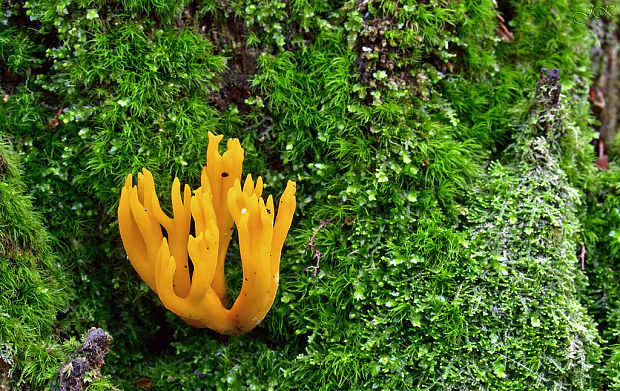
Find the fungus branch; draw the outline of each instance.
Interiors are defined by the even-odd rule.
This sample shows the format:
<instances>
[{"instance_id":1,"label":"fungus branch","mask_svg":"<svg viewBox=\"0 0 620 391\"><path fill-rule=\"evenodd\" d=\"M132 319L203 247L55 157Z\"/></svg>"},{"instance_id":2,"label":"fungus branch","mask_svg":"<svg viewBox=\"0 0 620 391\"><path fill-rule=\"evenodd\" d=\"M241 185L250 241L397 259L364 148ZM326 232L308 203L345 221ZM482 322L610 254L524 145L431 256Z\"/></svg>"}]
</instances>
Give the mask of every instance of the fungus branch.
<instances>
[{"instance_id":1,"label":"fungus branch","mask_svg":"<svg viewBox=\"0 0 620 391\"><path fill-rule=\"evenodd\" d=\"M223 136L209 135L207 162L201 174L201 186L193 192L186 184L182 196L180 182L175 178L171 193L173 217L167 216L160 207L151 173L145 169L138 176L137 186L133 186L131 174L127 177L118 208L119 228L125 249L132 264L141 277L158 295L165 307L195 327L207 327L221 334L236 335L247 333L262 321L273 303L279 282L279 265L282 246L291 224L296 204L294 182L289 181L279 201L277 215L271 195L265 201L262 196L263 182L260 177L254 182L249 174L241 187L241 176L244 151L237 139L229 139L226 152L220 156L217 147ZM233 226L237 226L243 271L243 282L240 294L232 307L227 306L225 271L225 257L231 237ZM190 235L191 219L195 221L195 236ZM188 255L195 267L191 276L188 265ZM166 229L167 236L163 237L162 226Z\"/></svg>"}]
</instances>

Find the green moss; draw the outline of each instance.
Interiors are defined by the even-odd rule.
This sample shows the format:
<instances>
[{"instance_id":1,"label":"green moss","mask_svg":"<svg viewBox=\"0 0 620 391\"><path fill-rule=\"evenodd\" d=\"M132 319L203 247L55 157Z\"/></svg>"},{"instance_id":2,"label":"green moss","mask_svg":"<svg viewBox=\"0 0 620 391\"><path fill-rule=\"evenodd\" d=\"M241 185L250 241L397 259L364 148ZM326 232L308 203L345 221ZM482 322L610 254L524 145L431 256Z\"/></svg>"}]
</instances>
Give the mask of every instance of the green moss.
<instances>
[{"instance_id":1,"label":"green moss","mask_svg":"<svg viewBox=\"0 0 620 391\"><path fill-rule=\"evenodd\" d=\"M3 202L2 207L2 214L0 218L0 226L4 228L0 233L0 248L4 254L16 252L29 252L40 253L48 251L47 242L47 234L41 222L41 218L32 208L31 200L23 195L24 187L20 180L16 167L15 157L3 140L2 148L0 156L0 174L3 178L0 188L0 198Z\"/></svg>"},{"instance_id":2,"label":"green moss","mask_svg":"<svg viewBox=\"0 0 620 391\"><path fill-rule=\"evenodd\" d=\"M528 1L495 2L262 0L153 2L149 1L39 1L10 6L13 14L4 17L12 35L0 34L0 70L10 66L19 77L0 86L10 99L0 102L0 125L23 155L24 179L56 240L54 247L70 265L77 298L62 323L63 331L74 336L95 325L110 330L115 342L106 367L125 390L152 383L155 389L461 389L590 389L613 383L616 354L603 347L609 364L599 376L593 368L599 356L596 321L613 318L615 305L586 315L580 294L586 286L576 254L583 236L589 250L609 235L607 219L578 222L586 207L608 216L613 207L584 195L598 183L587 144L592 135L586 92L590 48L596 44L585 25L573 22L573 11L587 7L588 2ZM229 339L191 328L166 310L128 264L118 234L115 211L123 178L145 166L154 173L158 193L165 208L174 175L196 188L206 149L208 131L242 139L245 173L264 176L268 192L277 194L288 178L298 181L298 209L282 256L280 290L265 321L250 335ZM561 131L546 133L539 126L539 102L531 99L540 66L560 68L566 104L561 111ZM615 284L590 276L590 289L613 291ZM498 12L504 16L512 41L499 36ZM316 275L311 267L318 262L306 244L312 237L321 257ZM230 277L239 276L239 259L230 255ZM600 252L596 262L614 262ZM26 30L22 16L32 19Z\"/></svg>"},{"instance_id":3,"label":"green moss","mask_svg":"<svg viewBox=\"0 0 620 391\"><path fill-rule=\"evenodd\" d=\"M532 160L523 160L510 167L494 164L490 170L490 180L472 194L475 200L468 212L469 220L473 223L469 247L472 251L467 274L480 276L473 281L473 292L482 300L478 309L473 315L485 347L481 362L488 360L487 373L495 372L493 384L502 389L516 387L528 378L542 390L569 385L578 388L587 383L588 373L598 361L598 336L593 324L580 302L575 281L578 263L575 252L579 226L574 211L579 202L578 192L569 186L565 175L549 151L545 139L539 138L531 142L525 155L533 156ZM501 374L494 368L495 364L501 366ZM499 330L489 334L482 330Z\"/></svg>"},{"instance_id":4,"label":"green moss","mask_svg":"<svg viewBox=\"0 0 620 391\"><path fill-rule=\"evenodd\" d=\"M616 164L612 163L611 169L598 173L586 200L588 207L588 213L583 216L584 222L584 249L586 253L584 259L584 266L589 279L589 286L584 289L589 297L591 313L595 316L598 321L602 336L607 342L604 352L604 359L605 365L600 368L602 379L609 379L610 389L620 389L620 368L618 357L620 350L619 344L620 330L620 305L619 288L615 273L619 266L620 254L620 199L617 195L617 190L620 183L620 171Z\"/></svg>"},{"instance_id":5,"label":"green moss","mask_svg":"<svg viewBox=\"0 0 620 391\"><path fill-rule=\"evenodd\" d=\"M41 222L41 216L35 212L30 199L24 194L25 190L18 171L15 154L3 139L0 145L0 238L0 339L2 359L2 383L12 387L40 389L55 373L62 358L62 350L57 333L52 329L57 323L57 315L66 310L70 293L66 286L66 275L59 264L60 260L50 252L49 237Z\"/></svg>"}]
</instances>

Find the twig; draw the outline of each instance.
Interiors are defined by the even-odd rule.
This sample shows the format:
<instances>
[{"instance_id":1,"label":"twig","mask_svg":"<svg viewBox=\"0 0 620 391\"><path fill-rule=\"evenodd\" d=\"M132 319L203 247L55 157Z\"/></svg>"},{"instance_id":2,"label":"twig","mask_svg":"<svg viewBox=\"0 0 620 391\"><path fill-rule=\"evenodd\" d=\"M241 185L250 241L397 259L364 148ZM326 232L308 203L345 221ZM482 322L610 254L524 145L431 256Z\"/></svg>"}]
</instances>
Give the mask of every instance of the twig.
<instances>
[{"instance_id":1,"label":"twig","mask_svg":"<svg viewBox=\"0 0 620 391\"><path fill-rule=\"evenodd\" d=\"M584 244L582 242L581 255L580 253L581 265L582 271L586 270L585 269L585 261L586 249Z\"/></svg>"},{"instance_id":2,"label":"twig","mask_svg":"<svg viewBox=\"0 0 620 391\"><path fill-rule=\"evenodd\" d=\"M315 244L314 245L314 240L316 236L320 231L331 223L334 219L333 218L325 221L320 220L321 224L315 231L313 235L310 239L306 246L310 248L313 252L313 259L316 259L316 265L306 267L304 270L314 269L313 276L316 276L318 271L321 257L324 253L319 252Z\"/></svg>"}]
</instances>

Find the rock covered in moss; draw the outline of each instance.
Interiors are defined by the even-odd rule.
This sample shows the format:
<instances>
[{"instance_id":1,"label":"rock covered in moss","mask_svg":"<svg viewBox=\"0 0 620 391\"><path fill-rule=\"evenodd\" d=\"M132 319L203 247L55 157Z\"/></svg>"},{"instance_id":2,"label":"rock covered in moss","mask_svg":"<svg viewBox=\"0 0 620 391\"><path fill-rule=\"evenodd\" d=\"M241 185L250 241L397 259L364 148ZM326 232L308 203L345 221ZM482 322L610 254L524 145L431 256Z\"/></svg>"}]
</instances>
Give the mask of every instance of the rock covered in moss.
<instances>
[{"instance_id":1,"label":"rock covered in moss","mask_svg":"<svg viewBox=\"0 0 620 391\"><path fill-rule=\"evenodd\" d=\"M473 202L467 213L471 223L469 243L471 257L466 266L472 277L470 289L473 293L472 300L479 303L469 312L470 322L478 336L480 361L489 374L494 373L489 382L499 389L508 389L523 383L524 379L542 389L562 387L581 389L590 384L591 370L598 362L600 354L600 340L592 319L580 301L576 281L581 278L580 263L577 258L579 223L575 211L581 203L579 192L570 186L559 164L550 153L544 136L531 141L523 155L528 157L505 166L497 162L489 168L489 176L472 193Z\"/></svg>"}]
</instances>

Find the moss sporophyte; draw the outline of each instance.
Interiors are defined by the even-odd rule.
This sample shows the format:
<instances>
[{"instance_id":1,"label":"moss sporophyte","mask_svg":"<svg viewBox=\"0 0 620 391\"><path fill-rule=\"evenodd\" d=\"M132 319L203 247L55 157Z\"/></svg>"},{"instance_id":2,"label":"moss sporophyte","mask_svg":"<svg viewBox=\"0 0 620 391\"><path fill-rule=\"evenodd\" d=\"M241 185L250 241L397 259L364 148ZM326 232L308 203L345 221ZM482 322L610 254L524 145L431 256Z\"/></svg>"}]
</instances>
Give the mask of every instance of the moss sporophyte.
<instances>
[{"instance_id":1,"label":"moss sporophyte","mask_svg":"<svg viewBox=\"0 0 620 391\"><path fill-rule=\"evenodd\" d=\"M192 196L190 187L186 183L182 199L178 177L174 179L171 192L173 217L168 217L161 209L156 193L152 174L145 168L139 173L137 186L132 186L132 174L128 175L121 194L118 210L119 229L125 249L131 263L141 277L158 295L165 307L193 326L209 328L221 334L236 335L247 333L259 324L272 306L278 286L280 257L283 244L291 223L296 205L295 182L289 181L280 200L276 217L273 199L271 195L264 201L262 197L263 183L261 176L255 182L248 174L242 190L240 182L244 153L238 139L228 139L226 152L221 156L217 148L223 136L209 133L206 164L201 173L201 185ZM231 238L233 224L237 226L243 273L242 287L237 299L229 310L226 305L225 257ZM195 236L189 235L192 218L195 226ZM193 264L193 272L190 277L188 254ZM161 226L168 233L165 238Z\"/></svg>"}]
</instances>

